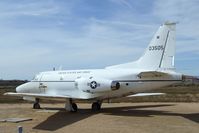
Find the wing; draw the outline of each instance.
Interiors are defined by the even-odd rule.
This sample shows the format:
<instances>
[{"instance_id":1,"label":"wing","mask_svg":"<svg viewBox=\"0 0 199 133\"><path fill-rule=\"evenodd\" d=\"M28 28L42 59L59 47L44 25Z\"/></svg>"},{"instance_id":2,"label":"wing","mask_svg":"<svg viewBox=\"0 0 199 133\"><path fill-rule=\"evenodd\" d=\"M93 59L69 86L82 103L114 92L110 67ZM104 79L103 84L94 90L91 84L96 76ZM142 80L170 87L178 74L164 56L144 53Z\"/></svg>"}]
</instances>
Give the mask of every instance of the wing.
<instances>
[{"instance_id":1,"label":"wing","mask_svg":"<svg viewBox=\"0 0 199 133\"><path fill-rule=\"evenodd\" d=\"M145 72L140 72L138 75L138 77L142 78L155 77L161 77L170 75L167 73L156 71L143 71Z\"/></svg>"},{"instance_id":2,"label":"wing","mask_svg":"<svg viewBox=\"0 0 199 133\"><path fill-rule=\"evenodd\" d=\"M136 94L135 94L127 96L128 97L135 97L148 96L152 96L165 95L165 93L138 93Z\"/></svg>"},{"instance_id":3,"label":"wing","mask_svg":"<svg viewBox=\"0 0 199 133\"><path fill-rule=\"evenodd\" d=\"M29 93L21 93L7 92L9 93L4 93L4 95L12 96L16 96L23 97L25 99L37 98L44 99L50 99L65 100L71 98L76 99L80 99L80 98L69 96L71 95L56 95L52 94L54 95L50 94L43 94Z\"/></svg>"}]
</instances>

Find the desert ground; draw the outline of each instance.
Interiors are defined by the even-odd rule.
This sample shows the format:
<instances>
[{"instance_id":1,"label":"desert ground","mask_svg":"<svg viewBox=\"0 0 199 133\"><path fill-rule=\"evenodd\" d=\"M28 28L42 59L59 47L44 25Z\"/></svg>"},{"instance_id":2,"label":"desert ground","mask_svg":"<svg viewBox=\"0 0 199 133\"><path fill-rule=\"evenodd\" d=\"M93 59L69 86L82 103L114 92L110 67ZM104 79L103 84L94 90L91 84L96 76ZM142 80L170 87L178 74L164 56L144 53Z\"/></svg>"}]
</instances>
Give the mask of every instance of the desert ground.
<instances>
[{"instance_id":1,"label":"desert ground","mask_svg":"<svg viewBox=\"0 0 199 133\"><path fill-rule=\"evenodd\" d=\"M7 118L32 118L32 120L23 122L16 123L6 122L0 122L0 133L16 133L18 126L23 126L24 133L45 133L49 132L64 133L68 132L71 133L169 133L199 133L199 103L159 103L153 102L147 103L148 102L144 103L103 103L101 112L92 112L90 109L91 104L85 103L79 103L78 105L79 109L77 113L72 113L68 112L63 109L64 104L41 104L43 109L37 110L32 109L32 104L28 103L12 104L0 104L0 119Z\"/></svg>"}]
</instances>

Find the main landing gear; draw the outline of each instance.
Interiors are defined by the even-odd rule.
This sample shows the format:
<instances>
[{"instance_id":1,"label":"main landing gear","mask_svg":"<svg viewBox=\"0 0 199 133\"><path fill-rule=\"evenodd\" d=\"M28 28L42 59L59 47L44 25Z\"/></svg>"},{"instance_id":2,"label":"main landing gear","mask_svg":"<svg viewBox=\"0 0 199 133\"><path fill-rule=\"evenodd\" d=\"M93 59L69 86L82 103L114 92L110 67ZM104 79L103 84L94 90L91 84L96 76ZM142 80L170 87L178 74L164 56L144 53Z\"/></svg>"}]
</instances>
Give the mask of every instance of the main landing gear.
<instances>
[{"instance_id":1,"label":"main landing gear","mask_svg":"<svg viewBox=\"0 0 199 133\"><path fill-rule=\"evenodd\" d=\"M68 111L73 112L77 112L78 111L78 107L77 107L76 103L74 103L72 99L67 99L65 105L65 109ZM101 108L102 101L96 101L98 102L93 102L91 107L92 111L99 111Z\"/></svg>"},{"instance_id":2,"label":"main landing gear","mask_svg":"<svg viewBox=\"0 0 199 133\"><path fill-rule=\"evenodd\" d=\"M77 112L78 108L76 104L77 103L72 103L72 107L71 112Z\"/></svg>"},{"instance_id":3,"label":"main landing gear","mask_svg":"<svg viewBox=\"0 0 199 133\"><path fill-rule=\"evenodd\" d=\"M92 103L92 111L99 111L101 108L102 101L99 101Z\"/></svg>"},{"instance_id":4,"label":"main landing gear","mask_svg":"<svg viewBox=\"0 0 199 133\"><path fill-rule=\"evenodd\" d=\"M67 99L65 105L65 109L71 112L77 112L78 108L76 104L76 103L73 102L72 99Z\"/></svg>"},{"instance_id":5,"label":"main landing gear","mask_svg":"<svg viewBox=\"0 0 199 133\"><path fill-rule=\"evenodd\" d=\"M34 104L33 105L33 109L41 109L39 102L39 98L36 98Z\"/></svg>"}]
</instances>

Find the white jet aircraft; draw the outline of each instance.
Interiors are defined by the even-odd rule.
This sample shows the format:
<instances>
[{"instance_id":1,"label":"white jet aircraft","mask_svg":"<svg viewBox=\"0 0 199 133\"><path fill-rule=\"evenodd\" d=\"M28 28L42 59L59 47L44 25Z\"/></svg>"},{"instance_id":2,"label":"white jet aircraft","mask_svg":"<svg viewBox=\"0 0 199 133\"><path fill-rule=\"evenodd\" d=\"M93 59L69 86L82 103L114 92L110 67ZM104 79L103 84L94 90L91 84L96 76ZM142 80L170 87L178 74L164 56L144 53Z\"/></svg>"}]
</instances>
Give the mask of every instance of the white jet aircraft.
<instances>
[{"instance_id":1,"label":"white jet aircraft","mask_svg":"<svg viewBox=\"0 0 199 133\"><path fill-rule=\"evenodd\" d=\"M29 82L19 86L16 89L16 93L9 92L4 95L21 96L25 100L35 100L33 107L35 109L40 108L39 99L61 99L66 100L65 109L75 113L78 109L74 101L75 100L87 100L92 101L92 110L96 111L101 109L101 105L103 100L127 96L139 96L158 95L153 93L149 94L144 94L144 92L167 86L184 81L183 80L183 75L174 71L175 43L176 42L175 35L175 31L176 23L165 22L158 30L155 34L145 52L138 60L133 62L111 66L109 66L103 69L75 70L66 70L52 71L42 72L35 76L33 80Z\"/></svg>"}]
</instances>

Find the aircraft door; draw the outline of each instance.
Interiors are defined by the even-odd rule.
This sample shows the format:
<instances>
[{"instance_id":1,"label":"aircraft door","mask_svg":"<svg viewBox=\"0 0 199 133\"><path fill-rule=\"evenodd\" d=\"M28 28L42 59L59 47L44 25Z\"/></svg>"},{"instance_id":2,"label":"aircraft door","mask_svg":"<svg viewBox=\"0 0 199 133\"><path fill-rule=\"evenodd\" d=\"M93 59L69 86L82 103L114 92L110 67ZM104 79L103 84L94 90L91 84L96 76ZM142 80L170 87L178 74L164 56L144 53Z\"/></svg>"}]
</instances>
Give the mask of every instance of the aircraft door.
<instances>
[{"instance_id":1,"label":"aircraft door","mask_svg":"<svg viewBox=\"0 0 199 133\"><path fill-rule=\"evenodd\" d=\"M41 75L40 79L39 80L39 89L40 93L44 94L45 92L46 94L47 88L46 82L44 82L43 78L44 80L44 75Z\"/></svg>"}]
</instances>

